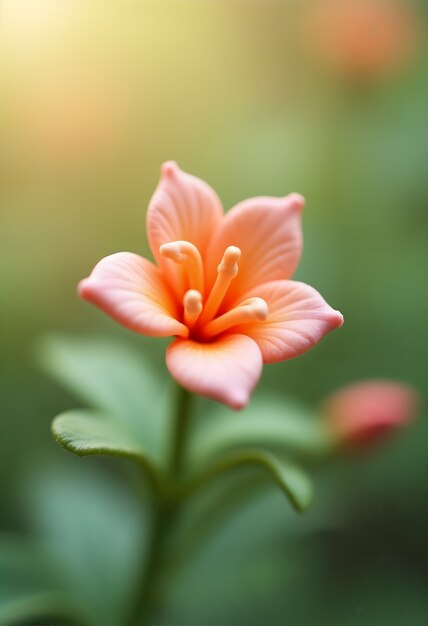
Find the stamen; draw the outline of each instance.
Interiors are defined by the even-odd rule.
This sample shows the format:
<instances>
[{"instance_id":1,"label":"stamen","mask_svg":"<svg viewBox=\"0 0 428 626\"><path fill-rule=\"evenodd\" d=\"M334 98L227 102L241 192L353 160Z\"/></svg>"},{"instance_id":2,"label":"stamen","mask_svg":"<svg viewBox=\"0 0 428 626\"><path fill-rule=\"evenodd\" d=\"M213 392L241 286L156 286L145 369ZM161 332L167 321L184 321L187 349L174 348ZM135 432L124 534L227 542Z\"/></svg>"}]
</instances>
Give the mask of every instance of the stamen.
<instances>
[{"instance_id":1,"label":"stamen","mask_svg":"<svg viewBox=\"0 0 428 626\"><path fill-rule=\"evenodd\" d=\"M184 320L186 325L191 328L195 323L199 317L201 313L203 308L202 301L202 296L200 292L192 289L186 292L183 299L184 313Z\"/></svg>"},{"instance_id":2,"label":"stamen","mask_svg":"<svg viewBox=\"0 0 428 626\"><path fill-rule=\"evenodd\" d=\"M230 328L239 324L248 323L254 321L261 321L267 318L269 311L266 301L258 297L253 297L243 302L239 305L217 318L209 322L202 330L202 335L206 338L210 338Z\"/></svg>"},{"instance_id":3,"label":"stamen","mask_svg":"<svg viewBox=\"0 0 428 626\"><path fill-rule=\"evenodd\" d=\"M176 242L167 243L160 246L159 251L164 257L172 260L179 264L185 264L189 281L189 287L203 293L204 289L204 276L202 259L199 251L195 245L186 241L174 241Z\"/></svg>"},{"instance_id":4,"label":"stamen","mask_svg":"<svg viewBox=\"0 0 428 626\"><path fill-rule=\"evenodd\" d=\"M225 251L222 260L217 269L218 273L216 280L205 305L200 319L199 326L206 324L215 316L221 304L231 282L238 272L238 262L241 255L241 251L238 247L230 246Z\"/></svg>"}]
</instances>

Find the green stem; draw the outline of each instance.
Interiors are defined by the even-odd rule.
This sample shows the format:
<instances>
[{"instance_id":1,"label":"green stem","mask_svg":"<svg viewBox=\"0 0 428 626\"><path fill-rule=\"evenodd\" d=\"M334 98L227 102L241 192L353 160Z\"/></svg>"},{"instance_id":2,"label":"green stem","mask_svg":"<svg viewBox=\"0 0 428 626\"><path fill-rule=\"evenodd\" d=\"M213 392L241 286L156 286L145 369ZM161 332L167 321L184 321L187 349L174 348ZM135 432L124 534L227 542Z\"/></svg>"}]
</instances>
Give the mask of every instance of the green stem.
<instances>
[{"instance_id":1,"label":"green stem","mask_svg":"<svg viewBox=\"0 0 428 626\"><path fill-rule=\"evenodd\" d=\"M137 600L132 616L131 623L139 625L145 623L153 614L156 606L164 545L171 525L177 517L179 506L177 499L171 496L176 490L177 485L185 464L186 443L191 419L191 407L192 395L181 387L177 387L177 392L171 432L170 448L165 485L165 493L155 492L151 537L148 552L145 556L142 571L137 589Z\"/></svg>"},{"instance_id":2,"label":"green stem","mask_svg":"<svg viewBox=\"0 0 428 626\"><path fill-rule=\"evenodd\" d=\"M190 393L181 387L177 386L176 405L176 409L173 422L168 475L169 481L173 487L181 474L184 466L186 449L187 438L189 430L191 418L191 405L193 397Z\"/></svg>"}]
</instances>

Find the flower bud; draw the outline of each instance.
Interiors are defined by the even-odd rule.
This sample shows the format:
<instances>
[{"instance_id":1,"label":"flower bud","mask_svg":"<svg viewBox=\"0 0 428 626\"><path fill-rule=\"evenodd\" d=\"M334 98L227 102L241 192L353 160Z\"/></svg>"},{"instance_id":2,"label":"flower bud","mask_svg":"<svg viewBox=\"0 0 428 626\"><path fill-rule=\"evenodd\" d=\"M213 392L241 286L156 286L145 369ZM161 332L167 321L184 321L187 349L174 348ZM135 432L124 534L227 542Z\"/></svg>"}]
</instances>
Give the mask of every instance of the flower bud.
<instances>
[{"instance_id":1,"label":"flower bud","mask_svg":"<svg viewBox=\"0 0 428 626\"><path fill-rule=\"evenodd\" d=\"M382 438L390 431L411 421L417 412L419 405L419 399L417 393L405 384L388 381L379 381L373 380L353 384L338 390L329 396L322 405L322 414L328 422L334 437L341 446L361 446Z\"/></svg>"}]
</instances>

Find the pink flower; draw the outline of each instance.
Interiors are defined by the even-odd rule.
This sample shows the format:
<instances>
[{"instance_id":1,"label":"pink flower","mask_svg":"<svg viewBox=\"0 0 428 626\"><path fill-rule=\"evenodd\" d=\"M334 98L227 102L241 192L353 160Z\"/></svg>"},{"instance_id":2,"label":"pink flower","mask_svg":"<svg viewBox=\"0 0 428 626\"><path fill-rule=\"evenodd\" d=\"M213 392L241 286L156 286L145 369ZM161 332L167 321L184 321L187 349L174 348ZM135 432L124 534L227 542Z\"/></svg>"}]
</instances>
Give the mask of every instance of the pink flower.
<instances>
[{"instance_id":1,"label":"pink flower","mask_svg":"<svg viewBox=\"0 0 428 626\"><path fill-rule=\"evenodd\" d=\"M225 215L219 198L205 182L180 170L173 161L163 164L161 180L149 204L147 219L148 238L156 264L134 253L120 252L104 258L95 267L90 276L79 284L79 296L93 303L130 330L150 336L176 336L166 353L167 368L179 384L191 391L225 403L236 409L245 406L261 374L263 363L273 363L300 355L317 343L325 334L343 323L342 315L330 307L316 290L306 284L289 280L298 264L302 248L300 215L305 200L296 193L283 198L257 197L241 202Z\"/></svg>"},{"instance_id":2,"label":"pink flower","mask_svg":"<svg viewBox=\"0 0 428 626\"><path fill-rule=\"evenodd\" d=\"M327 398L322 407L322 413L328 420L335 437L340 442L350 446L363 445L380 438L388 432L409 422L414 416L418 408L419 402L417 394L406 385L387 381L367 381L351 385L337 391Z\"/></svg>"}]
</instances>

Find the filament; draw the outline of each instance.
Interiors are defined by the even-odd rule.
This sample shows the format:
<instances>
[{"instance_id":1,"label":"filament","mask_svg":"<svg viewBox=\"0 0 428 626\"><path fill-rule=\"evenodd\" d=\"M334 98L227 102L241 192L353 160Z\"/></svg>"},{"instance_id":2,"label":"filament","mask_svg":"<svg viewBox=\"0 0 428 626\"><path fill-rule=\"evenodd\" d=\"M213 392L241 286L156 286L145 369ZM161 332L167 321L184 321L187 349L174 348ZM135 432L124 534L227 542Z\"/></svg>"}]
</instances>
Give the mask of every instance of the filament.
<instances>
[{"instance_id":1,"label":"filament","mask_svg":"<svg viewBox=\"0 0 428 626\"><path fill-rule=\"evenodd\" d=\"M216 314L221 304L231 282L238 272L238 262L242 253L239 248L234 246L229 246L225 251L222 260L217 269L218 273L214 285L204 306L204 309L199 322L200 327L208 323Z\"/></svg>"},{"instance_id":2,"label":"filament","mask_svg":"<svg viewBox=\"0 0 428 626\"><path fill-rule=\"evenodd\" d=\"M239 305L219 317L214 319L204 326L201 331L202 335L206 338L210 338L234 326L245 323L264 320L267 318L269 311L266 301L258 297L253 297L243 302Z\"/></svg>"},{"instance_id":3,"label":"filament","mask_svg":"<svg viewBox=\"0 0 428 626\"><path fill-rule=\"evenodd\" d=\"M189 288L204 293L204 273L202 259L199 251L195 245L187 241L177 241L161 245L159 249L160 253L166 258L170 259L179 264L185 265L188 278Z\"/></svg>"}]
</instances>

